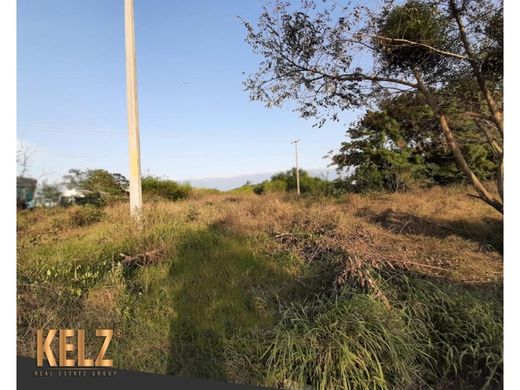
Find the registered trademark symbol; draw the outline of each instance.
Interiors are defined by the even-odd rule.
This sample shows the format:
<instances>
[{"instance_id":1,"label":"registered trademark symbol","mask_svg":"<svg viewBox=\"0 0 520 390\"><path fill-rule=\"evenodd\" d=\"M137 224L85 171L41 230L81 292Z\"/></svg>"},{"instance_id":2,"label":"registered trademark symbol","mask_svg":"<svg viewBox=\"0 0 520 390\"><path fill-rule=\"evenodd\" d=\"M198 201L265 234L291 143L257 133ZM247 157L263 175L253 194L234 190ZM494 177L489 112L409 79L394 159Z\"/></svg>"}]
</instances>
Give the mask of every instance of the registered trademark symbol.
<instances>
[{"instance_id":1,"label":"registered trademark symbol","mask_svg":"<svg viewBox=\"0 0 520 390\"><path fill-rule=\"evenodd\" d=\"M122 331L120 329L116 329L114 332L114 334L116 337L120 337L122 335Z\"/></svg>"}]
</instances>

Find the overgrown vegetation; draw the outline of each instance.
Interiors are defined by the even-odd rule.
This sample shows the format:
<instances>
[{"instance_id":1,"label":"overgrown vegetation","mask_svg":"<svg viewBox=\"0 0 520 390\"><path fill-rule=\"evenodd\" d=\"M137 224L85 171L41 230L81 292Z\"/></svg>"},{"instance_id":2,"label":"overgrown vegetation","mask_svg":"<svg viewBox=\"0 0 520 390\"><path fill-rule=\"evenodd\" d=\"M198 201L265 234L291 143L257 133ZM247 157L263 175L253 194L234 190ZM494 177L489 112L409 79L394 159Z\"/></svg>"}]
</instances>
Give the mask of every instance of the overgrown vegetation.
<instances>
[{"instance_id":1,"label":"overgrown vegetation","mask_svg":"<svg viewBox=\"0 0 520 390\"><path fill-rule=\"evenodd\" d=\"M192 187L188 184L180 184L172 180L151 176L146 176L142 178L142 184L143 198L151 200L170 200L172 201L185 198L189 195Z\"/></svg>"},{"instance_id":2,"label":"overgrown vegetation","mask_svg":"<svg viewBox=\"0 0 520 390\"><path fill-rule=\"evenodd\" d=\"M302 0L271 3L267 1L256 23L243 21L247 32L246 40L256 54L262 58L257 70L246 79L245 84L252 100L261 101L269 108L291 102L303 118L312 118L320 128L327 120L340 121L342 112L357 108L369 109L361 122L348 132L355 137L343 145L335 160L340 168L355 168L354 185L359 187L392 188L404 187L416 177L450 181L453 176L460 175L473 187L479 198L499 211L503 212L503 101L502 97L503 15L503 2L487 0L412 0L397 2L391 0L370 4L349 4L342 6L333 1ZM387 115L387 108L393 109L404 104L412 112L397 116ZM493 176L496 180L496 191L491 191L483 182ZM407 127L419 131L406 134Z\"/></svg>"},{"instance_id":3,"label":"overgrown vegetation","mask_svg":"<svg viewBox=\"0 0 520 390\"><path fill-rule=\"evenodd\" d=\"M461 386L479 388L492 388L500 385L502 372L502 314L492 301L483 300L480 296L415 278L388 276L384 292L393 296L385 303L373 295L348 287L332 298L326 295L301 303L291 303L283 307L280 321L268 332L258 332L234 342L247 349L251 355L244 362L244 370L260 370L256 375L269 379L268 385L277 386L290 383L308 383L319 389L426 388L433 386Z\"/></svg>"},{"instance_id":4,"label":"overgrown vegetation","mask_svg":"<svg viewBox=\"0 0 520 390\"><path fill-rule=\"evenodd\" d=\"M83 206L18 211L18 234L18 354L35 357L35 329L86 328L88 356L97 349L92 330L103 327L117 330L108 353L119 368L292 389L310 387L320 389L500 389L503 381L502 201L502 1L414 0L341 8L326 1L305 0L299 5L278 1L263 11L256 26L245 21L248 43L264 59L245 83L252 98L272 107L292 99L303 118L315 118L319 127L327 120L338 121L342 110L369 108L359 121L348 128L348 139L332 157L334 165L353 174L345 179L330 181L299 171L302 198L291 196L296 189L296 169L280 173L261 183L245 185L229 192L199 189L149 175L142 180L145 204L139 228L128 214L126 177L103 170L71 170L66 184L83 192ZM465 179L478 194L469 198ZM58 196L51 187L43 187L50 197ZM21 152L22 176L27 164Z\"/></svg>"},{"instance_id":5,"label":"overgrown vegetation","mask_svg":"<svg viewBox=\"0 0 520 390\"><path fill-rule=\"evenodd\" d=\"M102 206L111 203L123 200L127 197L127 190L129 183L126 177L118 173L112 173L103 169L89 169L85 170L71 169L68 174L64 176L64 183L67 188L81 191L84 197L78 198L78 203L84 204L88 204L96 206Z\"/></svg>"},{"instance_id":6,"label":"overgrown vegetation","mask_svg":"<svg viewBox=\"0 0 520 390\"><path fill-rule=\"evenodd\" d=\"M71 169L68 174L64 178L64 183L67 188L77 190L82 194L74 200L78 204L97 206L103 206L128 199L128 194L129 182L126 177L118 173L114 173L101 169L89 169L85 170ZM181 184L169 179L147 175L142 178L142 192L144 200L168 200L173 201L185 198L189 195L193 188L188 184Z\"/></svg>"},{"instance_id":7,"label":"overgrown vegetation","mask_svg":"<svg viewBox=\"0 0 520 390\"><path fill-rule=\"evenodd\" d=\"M331 156L334 164L340 169L348 169L353 173L345 179L345 184L349 190L357 192L376 191L402 191L412 187L436 184L444 185L463 182L465 179L457 167L454 159L437 127L436 120L431 110L421 97L413 94L402 94L396 97L382 100L375 111L369 110L358 122L347 130L349 141L343 142L338 152ZM489 181L496 179L497 166L493 152L486 142L484 134L476 127L474 122L463 118L452 122L452 126L457 135L457 139L470 167L480 179ZM455 116L457 112L464 111L464 107L453 106L445 109Z\"/></svg>"},{"instance_id":8,"label":"overgrown vegetation","mask_svg":"<svg viewBox=\"0 0 520 390\"><path fill-rule=\"evenodd\" d=\"M279 192L296 192L297 186L296 167L288 171L277 173L267 180L258 184L253 187L253 192L257 194L263 194ZM310 176L306 170L299 169L300 190L302 194L325 195L331 193L331 183L327 180L317 177Z\"/></svg>"},{"instance_id":9,"label":"overgrown vegetation","mask_svg":"<svg viewBox=\"0 0 520 390\"><path fill-rule=\"evenodd\" d=\"M128 204L113 204L102 208L79 206L18 212L18 354L31 357L35 354L35 329L68 327L87 329L87 354L92 355L98 346L91 330L105 326L122 332L114 339L107 354L114 359L115 367L286 388L307 384L320 389L415 388L500 388L502 377L502 216L466 194L467 187L432 188L427 191L368 195L350 194L338 200L307 198L297 201L282 194L195 193L176 202L160 201L146 203L140 230L128 216Z\"/></svg>"}]
</instances>

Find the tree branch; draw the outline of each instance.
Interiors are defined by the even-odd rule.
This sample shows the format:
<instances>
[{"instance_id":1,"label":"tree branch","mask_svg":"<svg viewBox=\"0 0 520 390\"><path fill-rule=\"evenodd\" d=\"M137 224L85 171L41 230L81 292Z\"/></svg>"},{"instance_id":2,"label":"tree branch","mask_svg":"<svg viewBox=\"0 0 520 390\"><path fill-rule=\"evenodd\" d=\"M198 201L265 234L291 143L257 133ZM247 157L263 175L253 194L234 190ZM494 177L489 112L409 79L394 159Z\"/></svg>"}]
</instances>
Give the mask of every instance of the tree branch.
<instances>
[{"instance_id":1,"label":"tree branch","mask_svg":"<svg viewBox=\"0 0 520 390\"><path fill-rule=\"evenodd\" d=\"M439 49L427 44L417 42L405 39L394 38L390 38L378 35L370 35L370 37L378 39L386 42L390 44L416 46L425 48L433 52L440 54L444 56L458 59L467 61L470 59L466 56L460 55L455 53Z\"/></svg>"}]
</instances>

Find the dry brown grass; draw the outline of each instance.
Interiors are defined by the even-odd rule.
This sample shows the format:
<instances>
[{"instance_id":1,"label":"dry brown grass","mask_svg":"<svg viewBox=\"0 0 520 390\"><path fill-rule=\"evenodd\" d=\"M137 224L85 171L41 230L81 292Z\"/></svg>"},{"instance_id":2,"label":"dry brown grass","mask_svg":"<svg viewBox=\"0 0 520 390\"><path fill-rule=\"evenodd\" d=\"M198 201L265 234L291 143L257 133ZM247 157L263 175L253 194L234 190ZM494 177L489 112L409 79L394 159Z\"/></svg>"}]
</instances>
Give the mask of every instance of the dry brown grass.
<instances>
[{"instance_id":1,"label":"dry brown grass","mask_svg":"<svg viewBox=\"0 0 520 390\"><path fill-rule=\"evenodd\" d=\"M311 261L323 252L335 251L347 261L352 261L356 263L405 268L416 273L467 283L495 281L502 279L502 215L482 202L469 196L470 188L462 186L456 187L435 187L427 190L402 193L367 195L350 194L341 202L299 200L276 194L260 196L211 194L206 196L173 203L157 203L147 207L147 222L152 224L162 220L177 220L199 227L215 226L233 233L251 235L267 234L302 258ZM106 209L110 219L126 219L126 205ZM280 249L273 245L272 250Z\"/></svg>"},{"instance_id":2,"label":"dry brown grass","mask_svg":"<svg viewBox=\"0 0 520 390\"><path fill-rule=\"evenodd\" d=\"M426 190L403 193L366 195L350 194L340 201L322 200L298 200L282 195L237 195L213 194L177 202L162 202L146 205L146 224L176 220L201 229L209 226L236 234L254 236L267 235L273 239L266 244L270 253L290 250L296 257L308 262L316 261L322 256L335 255L345 267L333 282L340 284L357 272L360 283L371 283L364 276L368 267L382 267L405 269L410 272L460 283L484 283L502 280L502 216L484 203L467 195L470 188L461 187L436 187ZM111 220L126 218L126 206L116 206L105 210Z\"/></svg>"},{"instance_id":3,"label":"dry brown grass","mask_svg":"<svg viewBox=\"0 0 520 390\"><path fill-rule=\"evenodd\" d=\"M238 324L256 324L260 319L266 323L276 316L278 303L272 296L276 294L289 301L308 300L317 295L331 296L345 285L360 287L388 304L387 298L374 269L387 276L395 270L419 278L434 279L468 287L500 286L502 279L502 217L490 207L468 196L466 186L393 194L349 195L341 199L302 199L280 194L205 194L174 202L162 201L145 203L141 229L129 217L128 204L117 204L106 207L101 211L78 207L23 211L18 214L18 353L25 356L34 356L34 330L38 328L61 327L107 327L124 329L128 336L113 354L120 367L163 373L169 372L168 359L172 346L180 345L198 352L190 338L195 331L209 327L221 337L222 327L218 315L208 309L230 301L230 317ZM179 339L170 342L172 324L177 324L176 317L193 319L192 328L178 328L187 332L187 340ZM258 262L255 274L243 274L253 258ZM182 290L181 298L172 299L177 288ZM217 353L210 358L219 363L223 357ZM200 312L207 312L208 318L197 319ZM203 331L199 340L207 340ZM259 279L273 282L258 283ZM235 295L230 296L228 286Z\"/></svg>"},{"instance_id":4,"label":"dry brown grass","mask_svg":"<svg viewBox=\"0 0 520 390\"><path fill-rule=\"evenodd\" d=\"M457 282L468 283L497 281L502 279L502 216L484 203L468 196L469 189L465 187L437 187L424 191L377 195L350 195L342 202L299 200L295 201L281 195L211 195L198 199L192 199L174 203L158 203L154 205L153 218L180 219L192 225L201 227L212 226L234 233L252 235L266 234L274 238L269 249L275 252L282 246L284 250L288 248L305 261L313 261L325 253L335 252L347 263L404 268L415 273L444 278ZM115 218L121 209L115 208L106 212Z\"/></svg>"},{"instance_id":5,"label":"dry brown grass","mask_svg":"<svg viewBox=\"0 0 520 390\"><path fill-rule=\"evenodd\" d=\"M236 234L252 236L268 236L274 239L267 243L269 251L291 250L297 258L310 262L325 254L335 253L348 270L350 263L364 269L366 265L403 268L417 273L465 283L488 282L502 279L502 216L484 203L468 196L469 188L462 187L435 187L428 190L389 194L363 195L350 194L340 201L322 200L297 200L281 195L242 195L210 194L176 202L154 202L145 205L144 229L162 223L201 229L210 227ZM78 215L80 208L61 210L37 210L25 213L19 219L18 238L20 247L48 244L69 237L81 238L104 225L107 230L113 225L126 226L125 230L133 231L125 203L104 208L103 222L96 223L100 215ZM141 248L143 252L157 250L159 243L155 242L153 247ZM93 225L89 227L91 216Z\"/></svg>"}]
</instances>

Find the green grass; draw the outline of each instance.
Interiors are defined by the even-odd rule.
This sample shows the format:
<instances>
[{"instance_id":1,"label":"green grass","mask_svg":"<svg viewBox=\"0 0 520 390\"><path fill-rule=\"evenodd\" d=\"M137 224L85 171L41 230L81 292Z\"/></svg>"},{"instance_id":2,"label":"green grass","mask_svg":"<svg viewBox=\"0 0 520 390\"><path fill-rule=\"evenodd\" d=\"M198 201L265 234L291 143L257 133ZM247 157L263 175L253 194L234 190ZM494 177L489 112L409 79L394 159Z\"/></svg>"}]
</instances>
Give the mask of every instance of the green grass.
<instances>
[{"instance_id":1,"label":"green grass","mask_svg":"<svg viewBox=\"0 0 520 390\"><path fill-rule=\"evenodd\" d=\"M283 282L284 276L281 269L272 260L261 254L255 252L255 243L249 240L227 235L211 229L189 234L180 245L175 259L170 270L169 278L172 288L174 317L171 326L171 372L198 377L226 379L224 363L224 342L238 332L269 326L272 322L272 305L275 292ZM271 296L266 295L267 291Z\"/></svg>"},{"instance_id":2,"label":"green grass","mask_svg":"<svg viewBox=\"0 0 520 390\"><path fill-rule=\"evenodd\" d=\"M464 286L445 279L384 267L370 271L378 290L350 284L331 289L334 277L341 269L341 250L328 241L342 227L340 214L324 214L321 220L306 215L313 202L307 200L305 213L300 213L297 202L292 200L280 205L283 219L297 241L275 242L272 224L277 223L276 216L265 225L261 224L274 202L263 197L261 203L254 198L208 194L208 198L172 203L156 203L152 209L147 207L140 230L126 215L126 204L103 210L77 208L20 212L18 222L18 353L25 356L35 356L35 330L65 327L87 329L87 354L97 349L93 329L106 327L121 331L121 336L114 338L109 353L116 367L144 371L278 387L308 385L321 389L500 388L502 380L502 299L501 283ZM124 266L121 254L134 255L160 248L162 254L156 263L145 266ZM349 224L358 235L364 226L360 219ZM247 218L247 229L236 228ZM320 248L319 256L313 254L316 247Z\"/></svg>"},{"instance_id":3,"label":"green grass","mask_svg":"<svg viewBox=\"0 0 520 390\"><path fill-rule=\"evenodd\" d=\"M242 366L236 367L237 371L254 372L257 378L268 378L267 384L274 386L286 383L310 384L318 389L363 389L428 388L434 386L477 389L500 388L502 371L502 314L493 301L453 287L441 286L428 281L401 275L385 282L384 290L391 295L387 302L353 288L345 288L335 297L319 295L312 300L298 303L290 302L283 306L280 319L274 328L262 333L251 333L248 337L236 336L234 347L248 349L248 359L241 361Z\"/></svg>"},{"instance_id":4,"label":"green grass","mask_svg":"<svg viewBox=\"0 0 520 390\"><path fill-rule=\"evenodd\" d=\"M269 327L272 323L272 306L275 291L282 285L284 276L281 269L265 256L254 252L254 242L210 230L184 230L180 235L178 245L167 254L168 260L159 266L136 269L128 278L127 286L137 298L132 302L123 337L118 346L119 359L127 367L140 370L178 374L186 376L220 379L226 379L226 372L223 363L225 341L235 334L255 328ZM266 297L266 291L272 295Z\"/></svg>"}]
</instances>

